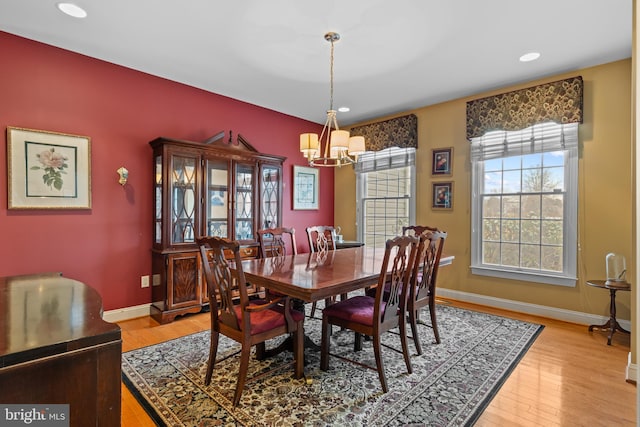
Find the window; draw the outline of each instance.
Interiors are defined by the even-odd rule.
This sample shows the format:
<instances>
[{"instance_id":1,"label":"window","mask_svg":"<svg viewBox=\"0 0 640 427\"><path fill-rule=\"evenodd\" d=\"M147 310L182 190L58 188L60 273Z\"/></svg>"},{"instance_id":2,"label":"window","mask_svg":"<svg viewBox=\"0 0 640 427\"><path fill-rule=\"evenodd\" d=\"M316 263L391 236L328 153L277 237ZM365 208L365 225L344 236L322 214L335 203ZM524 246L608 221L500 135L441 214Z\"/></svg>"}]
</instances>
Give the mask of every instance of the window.
<instances>
[{"instance_id":1,"label":"window","mask_svg":"<svg viewBox=\"0 0 640 427\"><path fill-rule=\"evenodd\" d=\"M578 123L562 125L544 123L519 131L506 132L502 131L488 133L481 137L472 139L471 148L472 172L472 246L471 251L472 271L475 274L575 287L576 275L577 223Z\"/></svg>"},{"instance_id":2,"label":"window","mask_svg":"<svg viewBox=\"0 0 640 427\"><path fill-rule=\"evenodd\" d=\"M358 240L363 242L370 247L384 247L386 240L402 234L402 227L414 223L415 219L415 148L390 148L381 151L362 154L356 165L357 226Z\"/></svg>"}]
</instances>

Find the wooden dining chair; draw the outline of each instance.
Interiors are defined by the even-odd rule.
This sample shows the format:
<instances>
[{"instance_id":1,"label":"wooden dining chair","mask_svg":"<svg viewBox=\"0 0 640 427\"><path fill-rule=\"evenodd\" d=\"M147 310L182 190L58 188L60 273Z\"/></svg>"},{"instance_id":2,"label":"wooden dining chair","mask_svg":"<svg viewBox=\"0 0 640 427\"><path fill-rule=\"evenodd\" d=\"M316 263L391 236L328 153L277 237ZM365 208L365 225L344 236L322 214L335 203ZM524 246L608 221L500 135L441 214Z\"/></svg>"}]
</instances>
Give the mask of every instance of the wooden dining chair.
<instances>
[{"instance_id":1,"label":"wooden dining chair","mask_svg":"<svg viewBox=\"0 0 640 427\"><path fill-rule=\"evenodd\" d=\"M419 312L423 307L428 306L431 320L431 327L434 333L436 343L440 345L440 338L437 324L435 303L436 285L438 271L443 248L448 233L427 227L421 231L419 248L412 274L410 291L407 303L407 311L413 338L417 353L421 356L422 352L417 327L418 323L425 324L419 320Z\"/></svg>"},{"instance_id":2,"label":"wooden dining chair","mask_svg":"<svg viewBox=\"0 0 640 427\"><path fill-rule=\"evenodd\" d=\"M325 371L329 369L329 355L359 364L368 368L377 370L382 389L386 393L388 388L381 350L381 334L399 326L400 331L399 335L404 359L408 373L413 372L409 354L406 331L406 301L407 293L401 291L409 287L411 277L419 244L419 238L412 236L400 236L386 241L384 257L376 290L375 296L365 295L358 295L333 304L324 309L322 319L321 356L320 368ZM336 325L355 332L354 351L359 351L362 347L362 335L372 336L376 368L356 362L342 355L330 354L331 325ZM389 284L389 295L384 299L385 284ZM397 348L390 349L400 352Z\"/></svg>"},{"instance_id":3,"label":"wooden dining chair","mask_svg":"<svg viewBox=\"0 0 640 427\"><path fill-rule=\"evenodd\" d=\"M297 249L296 245L295 232L295 228L279 227L262 229L257 231L260 250L260 256L263 258L282 257L288 254L297 254ZM264 293L269 300L284 295L266 288Z\"/></svg>"},{"instance_id":4,"label":"wooden dining chair","mask_svg":"<svg viewBox=\"0 0 640 427\"><path fill-rule=\"evenodd\" d=\"M306 228L307 235L311 252L319 252L327 250L335 250L336 234L336 229L332 226L312 226Z\"/></svg>"},{"instance_id":5,"label":"wooden dining chair","mask_svg":"<svg viewBox=\"0 0 640 427\"><path fill-rule=\"evenodd\" d=\"M307 235L311 253L331 251L336 249L335 243L337 239L336 236L336 229L332 226L311 226L306 228ZM310 317L314 317L317 307L317 303L313 302L311 310ZM325 306L332 304L335 300L335 297L325 299ZM341 297L346 300L346 294Z\"/></svg>"},{"instance_id":6,"label":"wooden dining chair","mask_svg":"<svg viewBox=\"0 0 640 427\"><path fill-rule=\"evenodd\" d=\"M295 232L295 228L280 227L275 228L270 228L262 229L257 231L261 254L261 257L266 258L276 256L283 256L289 254L297 254Z\"/></svg>"},{"instance_id":7,"label":"wooden dining chair","mask_svg":"<svg viewBox=\"0 0 640 427\"><path fill-rule=\"evenodd\" d=\"M410 235L419 236L428 231L439 231L437 228L429 226L417 225L411 225L407 226L403 226L402 229L402 234L405 235Z\"/></svg>"},{"instance_id":8,"label":"wooden dining chair","mask_svg":"<svg viewBox=\"0 0 640 427\"><path fill-rule=\"evenodd\" d=\"M242 266L239 242L217 237L203 237L195 239L199 248L209 295L211 319L211 341L205 381L205 386L210 384L215 364L238 353L238 352L216 361L217 350L220 334L241 343L239 372L232 404L237 407L245 385L252 346L256 345L256 357L261 358L265 352L265 341L282 335L293 334L294 361L290 363L294 365L295 378L301 378L304 374L304 357L303 353L304 335L304 315L292 309L289 297L285 296L270 301L260 300L249 300L245 286L236 285L246 283ZM280 365L253 378L257 379L284 366ZM228 261L225 252L234 254Z\"/></svg>"}]
</instances>

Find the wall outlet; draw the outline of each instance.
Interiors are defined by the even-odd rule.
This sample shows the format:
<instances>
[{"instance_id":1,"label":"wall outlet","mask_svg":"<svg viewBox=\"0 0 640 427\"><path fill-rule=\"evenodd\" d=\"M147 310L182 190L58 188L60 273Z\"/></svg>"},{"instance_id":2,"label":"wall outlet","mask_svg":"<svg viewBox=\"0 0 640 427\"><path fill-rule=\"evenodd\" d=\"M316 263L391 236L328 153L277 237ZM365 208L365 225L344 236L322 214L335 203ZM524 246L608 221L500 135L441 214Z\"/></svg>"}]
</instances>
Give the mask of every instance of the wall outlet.
<instances>
[{"instance_id":1,"label":"wall outlet","mask_svg":"<svg viewBox=\"0 0 640 427\"><path fill-rule=\"evenodd\" d=\"M147 274L146 276L141 276L141 287L144 288L149 287L150 283L150 278Z\"/></svg>"}]
</instances>

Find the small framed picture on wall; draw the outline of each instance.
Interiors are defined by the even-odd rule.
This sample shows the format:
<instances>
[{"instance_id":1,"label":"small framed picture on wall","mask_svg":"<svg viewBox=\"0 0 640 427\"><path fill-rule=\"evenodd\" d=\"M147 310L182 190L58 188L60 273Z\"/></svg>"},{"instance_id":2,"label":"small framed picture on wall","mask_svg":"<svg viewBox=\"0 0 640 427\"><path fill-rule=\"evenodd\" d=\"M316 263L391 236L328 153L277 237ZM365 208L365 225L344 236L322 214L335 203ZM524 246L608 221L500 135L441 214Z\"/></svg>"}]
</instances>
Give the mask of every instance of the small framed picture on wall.
<instances>
[{"instance_id":1,"label":"small framed picture on wall","mask_svg":"<svg viewBox=\"0 0 640 427\"><path fill-rule=\"evenodd\" d=\"M319 210L319 170L315 168L294 165L293 180L293 210Z\"/></svg>"},{"instance_id":2,"label":"small framed picture on wall","mask_svg":"<svg viewBox=\"0 0 640 427\"><path fill-rule=\"evenodd\" d=\"M453 195L453 182L438 182L431 184L433 185L432 198L432 209L452 209Z\"/></svg>"},{"instance_id":3,"label":"small framed picture on wall","mask_svg":"<svg viewBox=\"0 0 640 427\"><path fill-rule=\"evenodd\" d=\"M452 159L453 147L447 148L432 149L432 175L452 175Z\"/></svg>"}]
</instances>

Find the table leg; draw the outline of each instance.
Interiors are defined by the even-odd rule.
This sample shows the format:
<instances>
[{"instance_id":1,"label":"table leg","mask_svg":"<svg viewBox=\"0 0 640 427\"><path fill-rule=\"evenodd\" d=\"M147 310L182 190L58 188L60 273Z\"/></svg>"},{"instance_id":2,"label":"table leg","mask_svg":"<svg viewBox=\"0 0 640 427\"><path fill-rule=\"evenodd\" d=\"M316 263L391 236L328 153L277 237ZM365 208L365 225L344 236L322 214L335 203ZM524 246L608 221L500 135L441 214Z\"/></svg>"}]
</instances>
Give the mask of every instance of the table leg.
<instances>
[{"instance_id":1,"label":"table leg","mask_svg":"<svg viewBox=\"0 0 640 427\"><path fill-rule=\"evenodd\" d=\"M616 306L615 301L616 293L616 289L610 289L610 317L606 323L602 325L590 325L588 330L592 332L594 328L601 330L609 330L607 345L611 345L612 337L616 330L624 333L629 334L630 332L621 327L616 318Z\"/></svg>"},{"instance_id":2,"label":"table leg","mask_svg":"<svg viewBox=\"0 0 640 427\"><path fill-rule=\"evenodd\" d=\"M618 331L628 334L630 334L630 331L628 331L621 327L621 326L616 320L615 325L615 329Z\"/></svg>"}]
</instances>

